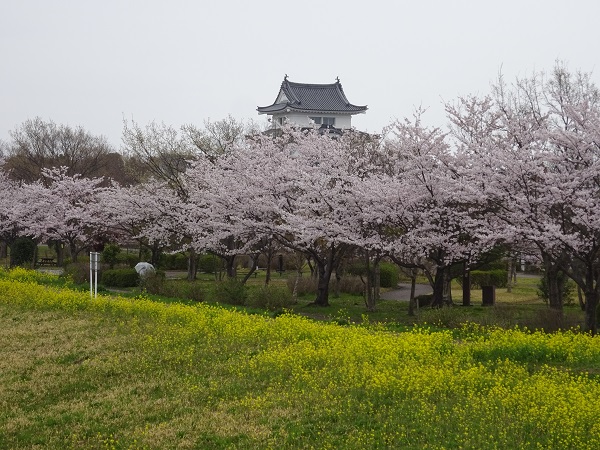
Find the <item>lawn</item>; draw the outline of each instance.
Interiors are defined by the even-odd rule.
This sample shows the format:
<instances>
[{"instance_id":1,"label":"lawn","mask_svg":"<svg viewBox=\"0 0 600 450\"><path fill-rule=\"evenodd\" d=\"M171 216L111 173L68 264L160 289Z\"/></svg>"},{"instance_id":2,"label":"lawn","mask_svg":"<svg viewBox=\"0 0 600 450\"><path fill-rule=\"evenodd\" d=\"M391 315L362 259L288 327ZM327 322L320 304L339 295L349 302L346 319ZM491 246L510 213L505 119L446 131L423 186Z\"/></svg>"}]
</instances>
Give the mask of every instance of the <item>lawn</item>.
<instances>
[{"instance_id":1,"label":"lawn","mask_svg":"<svg viewBox=\"0 0 600 450\"><path fill-rule=\"evenodd\" d=\"M450 331L419 326L404 332L392 332L379 325L340 325L315 321L295 315L248 314L204 303L188 305L106 295L92 301L87 293L70 290L39 274L22 271L0 274L0 442L0 448L203 448L356 448L588 448L600 447L600 338L570 331L551 334L466 326Z\"/></svg>"}]
</instances>

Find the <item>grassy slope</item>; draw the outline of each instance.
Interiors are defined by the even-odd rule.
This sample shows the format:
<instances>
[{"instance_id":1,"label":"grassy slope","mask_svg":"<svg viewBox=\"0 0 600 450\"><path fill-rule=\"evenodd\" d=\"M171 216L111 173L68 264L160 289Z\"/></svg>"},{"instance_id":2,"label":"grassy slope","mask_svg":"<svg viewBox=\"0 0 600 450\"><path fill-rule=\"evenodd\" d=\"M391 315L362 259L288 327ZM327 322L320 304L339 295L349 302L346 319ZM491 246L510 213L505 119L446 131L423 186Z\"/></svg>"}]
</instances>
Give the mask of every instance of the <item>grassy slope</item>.
<instances>
[{"instance_id":1,"label":"grassy slope","mask_svg":"<svg viewBox=\"0 0 600 450\"><path fill-rule=\"evenodd\" d=\"M597 448L600 443L600 386L595 377L600 370L600 346L597 338L569 333L550 336L509 331L487 331L473 328L455 332L414 332L397 334L370 329L319 324L289 315L274 319L246 315L209 306L164 305L142 299L101 298L92 302L83 294L0 280L0 427L0 448L477 448Z\"/></svg>"}]
</instances>

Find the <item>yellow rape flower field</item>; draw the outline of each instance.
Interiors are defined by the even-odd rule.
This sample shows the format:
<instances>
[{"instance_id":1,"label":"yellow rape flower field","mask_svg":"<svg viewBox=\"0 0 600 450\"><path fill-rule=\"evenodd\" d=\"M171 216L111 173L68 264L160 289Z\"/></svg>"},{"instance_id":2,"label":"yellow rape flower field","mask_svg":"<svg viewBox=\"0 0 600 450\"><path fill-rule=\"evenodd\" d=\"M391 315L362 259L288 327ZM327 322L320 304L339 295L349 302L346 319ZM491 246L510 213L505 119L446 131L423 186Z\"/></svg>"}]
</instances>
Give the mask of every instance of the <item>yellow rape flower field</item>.
<instances>
[{"instance_id":1,"label":"yellow rape flower field","mask_svg":"<svg viewBox=\"0 0 600 450\"><path fill-rule=\"evenodd\" d=\"M157 449L173 448L294 449L600 449L600 338L572 331L548 334L467 325L456 331L435 331L419 326L407 332L392 332L376 326L338 326L285 314L276 318L241 313L203 304L192 306L154 302L144 298L101 296L91 301L89 294L47 282L46 276L22 270L0 273L0 449L42 448Z\"/></svg>"}]
</instances>

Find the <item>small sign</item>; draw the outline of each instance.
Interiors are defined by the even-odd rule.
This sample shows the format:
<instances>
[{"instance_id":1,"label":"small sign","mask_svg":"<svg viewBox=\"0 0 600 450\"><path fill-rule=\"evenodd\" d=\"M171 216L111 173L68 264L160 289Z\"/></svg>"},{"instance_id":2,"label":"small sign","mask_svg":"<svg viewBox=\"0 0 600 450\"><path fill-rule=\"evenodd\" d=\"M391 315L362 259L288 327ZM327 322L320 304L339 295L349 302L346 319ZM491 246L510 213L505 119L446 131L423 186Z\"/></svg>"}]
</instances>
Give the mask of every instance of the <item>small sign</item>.
<instances>
[{"instance_id":1,"label":"small sign","mask_svg":"<svg viewBox=\"0 0 600 450\"><path fill-rule=\"evenodd\" d=\"M100 253L96 252L91 252L90 255L90 270L94 270L95 271L99 270L99 267Z\"/></svg>"}]
</instances>

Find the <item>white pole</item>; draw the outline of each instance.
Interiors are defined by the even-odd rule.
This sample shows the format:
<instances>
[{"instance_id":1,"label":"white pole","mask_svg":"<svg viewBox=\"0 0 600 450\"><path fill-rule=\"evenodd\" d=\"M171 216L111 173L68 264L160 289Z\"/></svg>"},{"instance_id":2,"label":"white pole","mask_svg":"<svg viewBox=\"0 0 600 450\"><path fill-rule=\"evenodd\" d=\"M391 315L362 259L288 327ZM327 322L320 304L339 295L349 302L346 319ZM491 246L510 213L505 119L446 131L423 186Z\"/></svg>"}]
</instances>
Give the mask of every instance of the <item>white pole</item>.
<instances>
[{"instance_id":1,"label":"white pole","mask_svg":"<svg viewBox=\"0 0 600 450\"><path fill-rule=\"evenodd\" d=\"M98 273L99 260L99 256L100 256L98 252L91 252L90 255L90 296L96 299L97 295Z\"/></svg>"},{"instance_id":2,"label":"white pole","mask_svg":"<svg viewBox=\"0 0 600 450\"><path fill-rule=\"evenodd\" d=\"M93 253L90 253L90 296L92 299L93 295L92 287L93 273Z\"/></svg>"}]
</instances>

